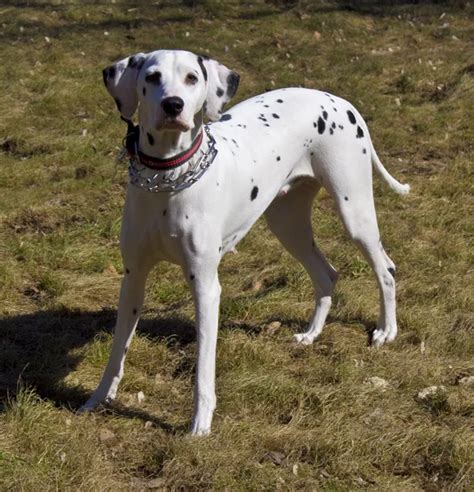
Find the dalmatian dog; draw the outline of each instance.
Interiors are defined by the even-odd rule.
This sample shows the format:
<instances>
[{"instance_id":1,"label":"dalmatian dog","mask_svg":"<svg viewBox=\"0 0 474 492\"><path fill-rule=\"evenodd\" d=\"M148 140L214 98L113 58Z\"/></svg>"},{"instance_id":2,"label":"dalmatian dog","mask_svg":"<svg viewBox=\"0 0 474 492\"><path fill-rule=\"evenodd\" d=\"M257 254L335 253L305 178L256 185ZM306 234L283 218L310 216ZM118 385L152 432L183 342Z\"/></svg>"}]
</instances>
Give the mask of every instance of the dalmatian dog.
<instances>
[{"instance_id":1,"label":"dalmatian dog","mask_svg":"<svg viewBox=\"0 0 474 492\"><path fill-rule=\"evenodd\" d=\"M410 186L400 184L384 168L375 151L366 124L357 110L347 101L325 92L301 88L278 89L243 101L223 114L223 107L235 95L240 76L214 60L184 51L159 50L147 54L139 53L119 61L103 71L105 84L123 118L129 122L128 150L140 170L133 174L127 191L120 239L124 271L111 355L99 385L81 410L86 411L114 399L124 371L124 362L142 307L147 276L154 265L163 260L180 265L194 299L197 337L197 360L191 433L197 435L209 434L215 405L215 360L221 287L218 278L218 266L224 254L233 250L263 213L271 230L285 247L307 270L315 289L315 309L306 332L294 335L297 343L311 344L322 331L331 303L331 297L338 275L314 241L311 223L312 202L319 189L323 186L332 197L346 230L372 267L379 287L381 307L378 325L372 336L372 345L379 346L394 339L396 335L395 265L385 252L380 239L373 199L372 168L397 193L406 194ZM139 125L135 128L130 121L137 110ZM202 169L198 165L204 158L208 161ZM205 115L212 123L204 126ZM211 146L215 158L210 159Z\"/></svg>"}]
</instances>

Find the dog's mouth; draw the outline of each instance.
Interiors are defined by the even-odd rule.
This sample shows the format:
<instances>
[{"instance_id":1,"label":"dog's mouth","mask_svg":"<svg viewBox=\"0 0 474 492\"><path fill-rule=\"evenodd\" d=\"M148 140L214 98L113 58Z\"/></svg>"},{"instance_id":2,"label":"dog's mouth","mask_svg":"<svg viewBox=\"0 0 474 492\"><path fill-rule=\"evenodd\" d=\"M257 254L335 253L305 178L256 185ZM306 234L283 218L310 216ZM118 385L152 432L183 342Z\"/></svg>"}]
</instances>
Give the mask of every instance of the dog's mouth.
<instances>
[{"instance_id":1,"label":"dog's mouth","mask_svg":"<svg viewBox=\"0 0 474 492\"><path fill-rule=\"evenodd\" d=\"M186 132L193 128L187 123L180 119L176 117L166 116L156 127L157 130L172 130Z\"/></svg>"}]
</instances>

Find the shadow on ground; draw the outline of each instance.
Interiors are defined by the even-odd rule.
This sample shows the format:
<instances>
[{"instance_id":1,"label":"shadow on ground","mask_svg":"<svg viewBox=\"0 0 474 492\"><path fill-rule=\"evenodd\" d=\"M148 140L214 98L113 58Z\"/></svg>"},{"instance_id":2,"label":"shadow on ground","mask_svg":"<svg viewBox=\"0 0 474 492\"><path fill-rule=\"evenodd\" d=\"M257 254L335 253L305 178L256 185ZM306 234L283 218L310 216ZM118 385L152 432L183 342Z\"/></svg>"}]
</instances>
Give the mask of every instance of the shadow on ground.
<instances>
[{"instance_id":1,"label":"shadow on ground","mask_svg":"<svg viewBox=\"0 0 474 492\"><path fill-rule=\"evenodd\" d=\"M112 333L117 311L108 309L87 312L63 308L0 318L0 332L2 336L0 344L0 412L8 400L15 396L20 386L33 388L40 397L49 401L56 406L76 410L88 399L90 393L79 386L73 387L64 384L64 379L77 368L83 357L80 349L96 337L106 333ZM140 320L137 331L152 340L169 344L181 348L195 341L194 323L189 319L174 317L159 317L160 313L156 319L145 318ZM175 428L142 410L123 406L116 402L102 411L131 418L138 418L144 421L151 421L156 425L170 432L179 432L183 429ZM221 324L223 330L241 330L252 336L260 336L263 325L252 325L233 320L224 320ZM294 332L306 330L306 320L296 319L280 320ZM366 327L371 324L367 319L338 321L361 324ZM329 324L334 320L328 319Z\"/></svg>"},{"instance_id":2,"label":"shadow on ground","mask_svg":"<svg viewBox=\"0 0 474 492\"><path fill-rule=\"evenodd\" d=\"M77 367L82 358L80 349L94 338L102 333L112 333L117 311L108 309L88 312L64 309L40 311L34 313L0 318L0 332L2 336L0 344L0 401L16 393L20 378L23 385L34 387L40 396L50 400L59 406L68 406L75 408L86 400L88 393L78 388L65 388L63 384L64 378ZM195 339L194 327L190 320L173 317L160 319L144 319L140 321L139 331L154 340L183 345L190 343Z\"/></svg>"}]
</instances>

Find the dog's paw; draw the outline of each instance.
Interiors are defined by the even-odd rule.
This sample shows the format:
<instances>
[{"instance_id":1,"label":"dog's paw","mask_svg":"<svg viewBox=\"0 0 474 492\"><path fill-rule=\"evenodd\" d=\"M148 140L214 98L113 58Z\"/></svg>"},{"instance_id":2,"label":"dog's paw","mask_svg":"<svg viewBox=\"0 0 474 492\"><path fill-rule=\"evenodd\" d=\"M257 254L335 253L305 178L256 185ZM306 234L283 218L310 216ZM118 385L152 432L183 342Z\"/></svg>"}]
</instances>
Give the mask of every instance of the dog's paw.
<instances>
[{"instance_id":1,"label":"dog's paw","mask_svg":"<svg viewBox=\"0 0 474 492\"><path fill-rule=\"evenodd\" d=\"M113 399L108 397L104 399L100 399L92 397L89 400L77 410L77 413L82 414L92 412L98 407L103 404L106 404L111 403Z\"/></svg>"},{"instance_id":2,"label":"dog's paw","mask_svg":"<svg viewBox=\"0 0 474 492\"><path fill-rule=\"evenodd\" d=\"M198 437L202 437L206 436L210 434L211 430L210 428L202 428L196 427L192 425L190 429L190 434L193 436Z\"/></svg>"},{"instance_id":3,"label":"dog's paw","mask_svg":"<svg viewBox=\"0 0 474 492\"><path fill-rule=\"evenodd\" d=\"M210 419L203 419L195 418L192 423L190 427L189 431L192 436L205 436L210 434L211 430Z\"/></svg>"},{"instance_id":4,"label":"dog's paw","mask_svg":"<svg viewBox=\"0 0 474 492\"><path fill-rule=\"evenodd\" d=\"M372 334L371 341L371 345L375 347L381 347L385 343L392 342L395 338L396 334L396 330L388 330L381 328L377 328Z\"/></svg>"},{"instance_id":5,"label":"dog's paw","mask_svg":"<svg viewBox=\"0 0 474 492\"><path fill-rule=\"evenodd\" d=\"M298 333L300 334L295 334L293 337L294 342L304 345L310 345L314 342L314 337L305 333Z\"/></svg>"}]
</instances>

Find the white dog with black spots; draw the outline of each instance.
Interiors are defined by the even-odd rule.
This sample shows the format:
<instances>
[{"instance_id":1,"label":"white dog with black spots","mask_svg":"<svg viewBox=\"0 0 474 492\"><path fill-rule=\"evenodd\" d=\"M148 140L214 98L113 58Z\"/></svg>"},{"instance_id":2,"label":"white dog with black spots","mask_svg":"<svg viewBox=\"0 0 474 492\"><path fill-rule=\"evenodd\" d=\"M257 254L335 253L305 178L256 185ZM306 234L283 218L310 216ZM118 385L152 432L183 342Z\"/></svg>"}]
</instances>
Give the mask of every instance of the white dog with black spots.
<instances>
[{"instance_id":1,"label":"white dog with black spots","mask_svg":"<svg viewBox=\"0 0 474 492\"><path fill-rule=\"evenodd\" d=\"M410 186L400 184L386 171L375 152L366 124L357 110L347 101L327 93L303 88L279 89L245 100L222 115L224 105L235 95L240 77L217 61L188 52L159 50L147 54L139 53L118 62L103 71L105 86L115 100L123 119L131 120L138 107L135 157L142 165L145 178L159 175L176 181L208 151L210 138L214 138L217 155L206 171L191 185L183 189L154 193L132 184L128 186L120 239L124 270L112 351L100 384L81 410L91 410L101 403L113 400L124 371L125 356L139 318L148 273L160 261L165 260L180 265L191 290L195 305L197 341L197 358L192 433L198 435L209 433L216 403L215 388L215 364L219 306L221 289L218 276L218 266L224 254L232 250L263 213L271 230L291 254L300 261L310 276L315 289L315 309L306 332L293 336L298 343L311 344L322 331L331 303L331 298L338 274L314 242L311 221L312 200L322 186L331 195L347 232L373 268L380 291L380 314L377 327L372 336L372 345L379 346L394 339L396 335L395 265L385 252L380 239L373 197L372 168L399 194L407 193ZM205 114L213 123L203 132Z\"/></svg>"}]
</instances>

